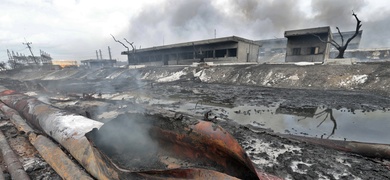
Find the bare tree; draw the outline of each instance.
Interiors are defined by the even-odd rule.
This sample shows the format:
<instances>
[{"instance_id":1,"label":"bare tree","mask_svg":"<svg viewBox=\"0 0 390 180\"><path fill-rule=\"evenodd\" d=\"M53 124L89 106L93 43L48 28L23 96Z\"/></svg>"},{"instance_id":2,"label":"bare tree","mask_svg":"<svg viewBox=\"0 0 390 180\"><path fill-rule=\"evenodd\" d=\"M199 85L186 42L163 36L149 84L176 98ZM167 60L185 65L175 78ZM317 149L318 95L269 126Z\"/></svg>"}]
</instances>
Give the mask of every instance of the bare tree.
<instances>
[{"instance_id":1,"label":"bare tree","mask_svg":"<svg viewBox=\"0 0 390 180\"><path fill-rule=\"evenodd\" d=\"M352 40L353 39L359 34L359 31L362 25L360 20L358 18L356 14L352 11L353 13L352 15L354 16L357 22L356 27L356 29L354 35L349 38L344 45L344 38L338 27L336 27L341 38L341 44L337 43L334 39L332 39L329 41L325 41L321 39L318 35L312 34L317 37L323 42L329 43L335 47L339 52L336 58L344 58L344 54L346 49L347 49L348 45Z\"/></svg>"},{"instance_id":2,"label":"bare tree","mask_svg":"<svg viewBox=\"0 0 390 180\"><path fill-rule=\"evenodd\" d=\"M136 48L133 44L135 43L133 42L130 43L125 37L124 39L130 46L131 44L132 50L132 59L136 60Z\"/></svg>"},{"instance_id":3,"label":"bare tree","mask_svg":"<svg viewBox=\"0 0 390 180\"><path fill-rule=\"evenodd\" d=\"M128 46L127 46L122 42L118 40L111 34L110 34L114 40L114 41L119 43L127 49L128 61L129 64L130 62L130 50ZM135 43L133 42L130 43L125 37L124 39L127 43L131 45L132 49L132 55L134 60L135 52L136 49L133 44Z\"/></svg>"},{"instance_id":4,"label":"bare tree","mask_svg":"<svg viewBox=\"0 0 390 180\"><path fill-rule=\"evenodd\" d=\"M116 38L111 34L110 34L114 40L114 41L119 43L127 49L127 52L129 52L129 47L125 45L125 44L118 40L116 40Z\"/></svg>"}]
</instances>

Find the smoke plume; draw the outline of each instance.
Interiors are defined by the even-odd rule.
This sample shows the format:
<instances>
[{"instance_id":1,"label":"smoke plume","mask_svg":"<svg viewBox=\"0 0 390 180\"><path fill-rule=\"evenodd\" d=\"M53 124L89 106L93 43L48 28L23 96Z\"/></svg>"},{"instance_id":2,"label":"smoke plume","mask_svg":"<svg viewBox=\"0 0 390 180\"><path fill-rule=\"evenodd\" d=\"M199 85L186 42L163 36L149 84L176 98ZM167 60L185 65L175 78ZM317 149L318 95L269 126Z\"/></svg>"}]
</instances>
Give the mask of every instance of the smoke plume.
<instances>
[{"instance_id":1,"label":"smoke plume","mask_svg":"<svg viewBox=\"0 0 390 180\"><path fill-rule=\"evenodd\" d=\"M375 13L368 11L367 2L363 0L349 0L341 1L333 0L325 1L267 0L263 1L253 0L233 1L235 0L221 1L195 0L180 1L166 0L159 3L146 6L142 9L138 15L130 19L127 32L122 32L121 36L125 37L134 41L138 48L155 46L198 40L214 38L216 31L216 37L238 36L254 40L257 40L283 37L283 33L287 30L316 27L321 26L330 26L333 32L337 32L335 28L339 27L341 31L355 31L356 21L352 15L352 10L356 13L362 22L363 37L361 47L368 48L372 48L390 46L389 39L390 35L385 32L390 24L385 22L388 16L384 15L379 18L371 20L369 16ZM304 7L300 3L308 3ZM382 12L388 15L390 12Z\"/></svg>"}]
</instances>

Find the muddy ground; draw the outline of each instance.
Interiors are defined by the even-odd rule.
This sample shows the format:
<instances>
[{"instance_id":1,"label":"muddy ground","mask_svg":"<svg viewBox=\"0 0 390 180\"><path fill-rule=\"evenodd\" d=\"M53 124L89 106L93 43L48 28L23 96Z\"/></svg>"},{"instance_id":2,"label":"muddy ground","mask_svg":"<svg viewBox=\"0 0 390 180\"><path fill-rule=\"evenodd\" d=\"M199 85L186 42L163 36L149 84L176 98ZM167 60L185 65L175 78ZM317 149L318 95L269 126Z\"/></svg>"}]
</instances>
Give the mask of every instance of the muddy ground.
<instances>
[{"instance_id":1,"label":"muddy ground","mask_svg":"<svg viewBox=\"0 0 390 180\"><path fill-rule=\"evenodd\" d=\"M308 89L271 87L248 85L241 85L225 83L207 83L196 77L186 76L167 82L162 82L131 77L111 79L103 78L72 78L49 80L36 79L27 81L20 79L10 79L4 76L0 80L1 85L37 97L43 101L64 109L83 115L88 116L98 121L107 122L126 112L135 112L148 113L152 109L162 109L186 116L200 119L204 119L205 113L211 111L209 118L232 134L246 151L256 166L266 172L288 179L390 179L390 162L385 159L364 157L359 155L339 151L285 138L271 129L266 129L250 124L239 124L236 119L232 119L224 113L230 108L246 105L251 106L261 106L268 107L279 106L299 108L311 106L334 109L341 109L371 111L387 111L390 107L390 98L369 91ZM46 165L39 170L30 171L36 174L48 174L44 178L53 179L58 178L52 170ZM5 133L9 139L23 137L24 135L13 133ZM14 131L9 124L2 127L3 132ZM34 157L40 157L30 146L28 149ZM23 159L32 156L18 153ZM184 106L191 106L189 110L185 110ZM17 149L21 147L13 147Z\"/></svg>"}]
</instances>

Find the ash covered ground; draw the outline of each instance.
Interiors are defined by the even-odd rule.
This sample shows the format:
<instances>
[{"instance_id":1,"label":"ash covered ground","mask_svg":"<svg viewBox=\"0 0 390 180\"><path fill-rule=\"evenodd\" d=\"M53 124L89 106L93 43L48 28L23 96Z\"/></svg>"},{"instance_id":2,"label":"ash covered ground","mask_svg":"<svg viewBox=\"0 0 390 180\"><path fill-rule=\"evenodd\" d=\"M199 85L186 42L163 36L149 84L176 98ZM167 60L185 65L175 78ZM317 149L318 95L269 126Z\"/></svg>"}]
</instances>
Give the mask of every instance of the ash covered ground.
<instances>
[{"instance_id":1,"label":"ash covered ground","mask_svg":"<svg viewBox=\"0 0 390 180\"><path fill-rule=\"evenodd\" d=\"M1 85L37 97L43 101L75 113L87 116L99 121L107 122L127 112L154 113L160 109L165 111L199 119L205 119L205 113L209 112L208 118L228 131L235 137L257 167L268 173L287 179L390 179L390 164L388 160L379 158L371 158L293 140L286 138L281 134L293 134L295 130L287 128L281 133L269 128L261 126L259 122L240 123L240 119L235 119L233 114L252 116L257 112L267 114L276 113L275 109L279 107L289 107L289 109L296 109L308 107L319 107L314 114L326 109L353 111L387 111L390 107L390 100L380 88L369 90L361 84L353 84L360 87L365 91L359 91L355 89L345 88L326 90L315 87L311 88L283 87L270 87L240 83L216 82L205 82L204 74L197 77L187 73L177 74L178 78L168 74L159 77L159 79L145 78L145 72L127 73L132 75L123 75L129 70L117 69L102 70L96 75L97 71L81 70L62 71L61 74L72 74L64 78L48 78L57 72L40 72L32 71L1 76ZM237 109L237 107L249 107L259 107L250 111ZM307 135L305 130L297 130L296 135ZM324 138L330 135L332 129L328 129ZM386 127L390 122L383 122ZM267 82L278 82L275 79ZM28 75L36 77L28 79ZM302 71L302 66L296 68ZM109 78L114 74L116 78ZM326 119L324 115L320 120ZM377 90L383 92L378 94ZM8 138L13 137L7 134ZM50 168L47 172L51 172Z\"/></svg>"}]
</instances>

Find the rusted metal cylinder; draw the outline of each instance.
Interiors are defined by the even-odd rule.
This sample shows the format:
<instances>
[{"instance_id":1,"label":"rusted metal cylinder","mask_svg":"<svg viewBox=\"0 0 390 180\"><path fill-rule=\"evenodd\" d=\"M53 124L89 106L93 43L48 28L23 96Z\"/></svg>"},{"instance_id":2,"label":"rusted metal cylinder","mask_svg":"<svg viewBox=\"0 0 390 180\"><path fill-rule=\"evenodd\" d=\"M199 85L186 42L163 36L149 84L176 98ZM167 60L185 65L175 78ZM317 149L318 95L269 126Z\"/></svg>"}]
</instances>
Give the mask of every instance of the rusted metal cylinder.
<instances>
[{"instance_id":1,"label":"rusted metal cylinder","mask_svg":"<svg viewBox=\"0 0 390 180\"><path fill-rule=\"evenodd\" d=\"M25 121L19 114L18 112L13 109L10 108L3 103L0 102L0 110L5 113L6 116L10 118L10 120L15 126L19 132L30 133L34 132L34 131Z\"/></svg>"},{"instance_id":2,"label":"rusted metal cylinder","mask_svg":"<svg viewBox=\"0 0 390 180\"><path fill-rule=\"evenodd\" d=\"M29 134L29 139L31 143L38 151L45 160L63 179L92 179L88 174L81 170L81 168L72 161L69 158L58 146L45 136L35 134L33 129L28 125L18 113L18 112L8 107L4 104L0 102L0 110L4 112L9 118L10 116L10 121L15 125L19 132L23 132Z\"/></svg>"},{"instance_id":3,"label":"rusted metal cylinder","mask_svg":"<svg viewBox=\"0 0 390 180\"><path fill-rule=\"evenodd\" d=\"M0 147L3 159L6 165L8 171L13 179L20 180L26 180L30 179L27 173L25 172L21 162L19 161L18 157L11 148L8 143L2 131L0 131Z\"/></svg>"},{"instance_id":4,"label":"rusted metal cylinder","mask_svg":"<svg viewBox=\"0 0 390 180\"><path fill-rule=\"evenodd\" d=\"M10 91L4 91L0 93L0 100L8 106L16 110L31 124L36 128L47 134L59 143L94 177L98 179L126 179L131 178L162 179L168 179L181 178L202 179L208 177L219 179L236 179L232 176L227 174L223 171L219 172L211 169L204 168L184 167L157 170L156 169L137 171L121 168L115 164L86 138L85 134L89 132L93 129L101 129L104 124L81 116L68 113L59 109L43 103L34 98L30 97ZM235 168L229 167L230 164L241 166L246 166L246 172L253 174L260 179L279 179L279 178L256 171L252 163L240 146L231 136L220 127L209 122L199 121L198 125L191 126L190 129L184 129L177 131L172 131L161 129L155 137L157 139L160 134L165 141L169 139L173 144L171 153L175 152L176 147L184 146L192 151L180 153L189 158L190 160L201 156L204 151L207 159L217 163L228 171L235 172ZM245 177L245 172L241 172L237 175L241 177ZM211 149L211 153L203 150L208 148Z\"/></svg>"},{"instance_id":5,"label":"rusted metal cylinder","mask_svg":"<svg viewBox=\"0 0 390 180\"><path fill-rule=\"evenodd\" d=\"M118 179L118 174L110 167L104 161L97 150L93 148L84 135L87 131L88 132L94 128L99 128L103 124L81 116L68 113L60 110L52 106L43 103L36 99L20 94L18 94L13 91L8 90L0 93L0 100L8 106L16 110L23 115L26 120L36 128L50 136L59 143L93 176L98 179Z\"/></svg>"},{"instance_id":6,"label":"rusted metal cylinder","mask_svg":"<svg viewBox=\"0 0 390 180\"><path fill-rule=\"evenodd\" d=\"M50 140L44 136L32 133L28 136L30 141L49 165L64 179L68 179L91 180L93 179L86 173L79 168L75 163L71 161L65 153L55 144Z\"/></svg>"}]
</instances>

